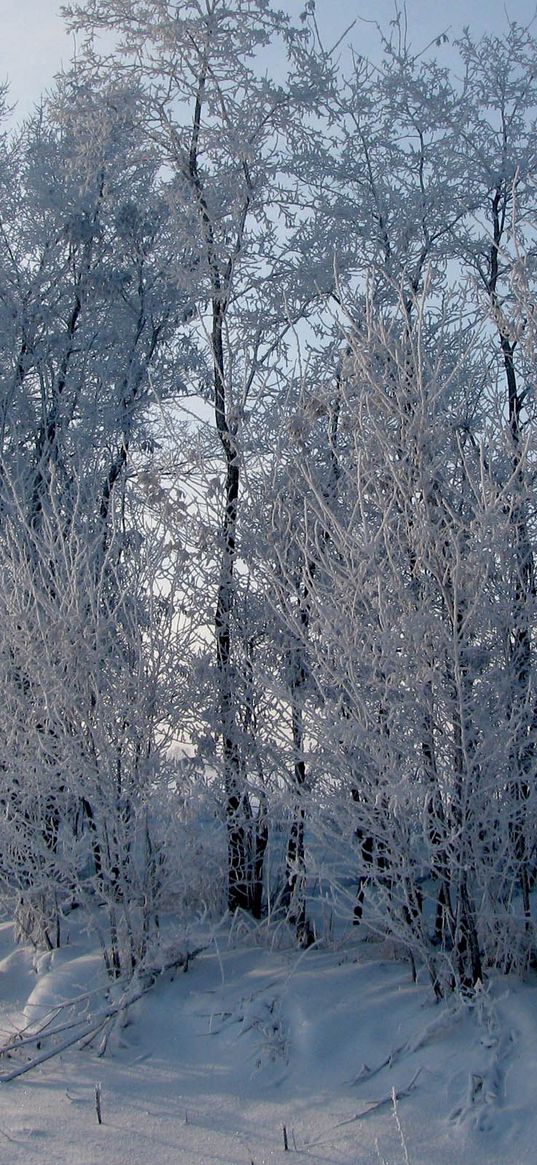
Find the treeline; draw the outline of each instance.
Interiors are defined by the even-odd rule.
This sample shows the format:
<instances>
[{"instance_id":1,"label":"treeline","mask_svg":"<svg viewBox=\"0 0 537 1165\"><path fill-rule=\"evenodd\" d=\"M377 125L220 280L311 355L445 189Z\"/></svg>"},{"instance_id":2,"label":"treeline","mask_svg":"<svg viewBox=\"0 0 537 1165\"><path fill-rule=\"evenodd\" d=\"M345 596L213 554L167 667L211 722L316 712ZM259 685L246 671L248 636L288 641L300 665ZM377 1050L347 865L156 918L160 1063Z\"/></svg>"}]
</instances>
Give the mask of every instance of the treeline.
<instances>
[{"instance_id":1,"label":"treeline","mask_svg":"<svg viewBox=\"0 0 537 1165\"><path fill-rule=\"evenodd\" d=\"M156 938L161 910L210 907L286 919L304 946L316 937L310 898L320 888L349 920L395 938L416 969L425 967L439 996L452 986L471 988L492 968L524 970L536 956L531 894L537 870L535 627L535 301L537 158L537 43L529 31L511 23L503 36L414 51L401 20L393 22L373 64L348 49L323 47L310 1L297 25L263 0L92 0L65 8L66 23L80 36L79 56L32 118L0 140L0 764L1 770L0 873L6 907L15 908L21 936L51 947L61 942L61 920L69 906L82 906L97 929L111 975L134 966ZM173 755L182 740L195 758L178 764Z\"/></svg>"}]
</instances>

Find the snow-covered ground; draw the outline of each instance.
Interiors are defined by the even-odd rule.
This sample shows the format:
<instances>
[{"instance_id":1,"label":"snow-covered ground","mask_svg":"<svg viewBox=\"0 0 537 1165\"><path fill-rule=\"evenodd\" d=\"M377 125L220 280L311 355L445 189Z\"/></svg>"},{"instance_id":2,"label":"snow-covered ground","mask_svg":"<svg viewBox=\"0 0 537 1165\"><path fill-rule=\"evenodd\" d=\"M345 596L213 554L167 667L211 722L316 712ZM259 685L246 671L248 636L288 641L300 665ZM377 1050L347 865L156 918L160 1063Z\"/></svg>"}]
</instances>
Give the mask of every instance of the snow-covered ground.
<instances>
[{"instance_id":1,"label":"snow-covered ground","mask_svg":"<svg viewBox=\"0 0 537 1165\"><path fill-rule=\"evenodd\" d=\"M537 980L494 980L473 1004L436 1004L427 982L412 985L408 965L389 959L389 949L350 935L336 947L298 952L259 935L220 931L190 934L184 945L208 944L184 972L163 975L132 1009L129 1022L101 1059L94 1048L68 1050L15 1080L0 1085L0 1161L10 1165L95 1165L288 1165L533 1165L537 1157ZM3 1043L13 1031L36 1023L59 1001L96 990L104 980L100 958L75 931L66 950L36 959L31 951L14 947L11 925L0 926L0 1023ZM3 1074L22 1060L19 1052L0 1061ZM96 1085L101 1088L102 1126L96 1121Z\"/></svg>"}]
</instances>

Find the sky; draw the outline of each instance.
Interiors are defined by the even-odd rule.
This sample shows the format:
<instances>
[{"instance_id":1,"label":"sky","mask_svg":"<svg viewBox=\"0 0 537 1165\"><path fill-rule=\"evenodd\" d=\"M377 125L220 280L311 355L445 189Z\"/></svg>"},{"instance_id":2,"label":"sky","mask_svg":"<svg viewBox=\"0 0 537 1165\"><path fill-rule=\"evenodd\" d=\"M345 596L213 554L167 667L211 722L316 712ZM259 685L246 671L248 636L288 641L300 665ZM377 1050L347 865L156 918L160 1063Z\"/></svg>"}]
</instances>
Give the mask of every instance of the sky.
<instances>
[{"instance_id":1,"label":"sky","mask_svg":"<svg viewBox=\"0 0 537 1165\"><path fill-rule=\"evenodd\" d=\"M0 80L8 79L10 83L11 103L16 103L17 120L29 113L61 67L69 64L73 51L73 38L67 35L59 12L60 0L0 0ZM488 31L500 31L505 28L507 17L525 25L535 16L537 0L406 0L411 42L418 48L423 48L443 31L454 37L467 23L476 36ZM357 22L352 35L357 48L363 55L374 56L378 39L374 25L375 20L385 27L394 14L394 0L328 0L317 0L318 23L328 48L355 18ZM279 0L279 5L296 17L303 8L304 0Z\"/></svg>"}]
</instances>

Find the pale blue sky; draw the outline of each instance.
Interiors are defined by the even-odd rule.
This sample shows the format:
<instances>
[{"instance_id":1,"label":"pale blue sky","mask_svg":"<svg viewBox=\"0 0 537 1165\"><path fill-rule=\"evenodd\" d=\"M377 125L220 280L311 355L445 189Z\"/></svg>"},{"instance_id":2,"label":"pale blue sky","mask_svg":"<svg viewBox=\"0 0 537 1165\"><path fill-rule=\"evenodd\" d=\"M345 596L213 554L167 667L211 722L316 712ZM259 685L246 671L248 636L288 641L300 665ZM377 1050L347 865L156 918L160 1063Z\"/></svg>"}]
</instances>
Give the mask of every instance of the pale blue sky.
<instances>
[{"instance_id":1,"label":"pale blue sky","mask_svg":"<svg viewBox=\"0 0 537 1165\"><path fill-rule=\"evenodd\" d=\"M72 38L67 36L58 13L60 0L0 0L0 78L10 80L12 102L16 101L19 116L29 112L56 72L71 59L73 45ZM433 38L448 28L453 36L467 23L476 35L485 31L502 30L506 24L506 15L520 23L528 23L535 14L537 0L407 0L408 21L412 42L422 48ZM359 51L367 55L374 55L377 38L373 24L375 20L384 25L394 16L394 0L317 0L318 23L328 47L354 18L358 19L352 37ZM280 6L296 16L303 8L303 0L280 0Z\"/></svg>"}]
</instances>

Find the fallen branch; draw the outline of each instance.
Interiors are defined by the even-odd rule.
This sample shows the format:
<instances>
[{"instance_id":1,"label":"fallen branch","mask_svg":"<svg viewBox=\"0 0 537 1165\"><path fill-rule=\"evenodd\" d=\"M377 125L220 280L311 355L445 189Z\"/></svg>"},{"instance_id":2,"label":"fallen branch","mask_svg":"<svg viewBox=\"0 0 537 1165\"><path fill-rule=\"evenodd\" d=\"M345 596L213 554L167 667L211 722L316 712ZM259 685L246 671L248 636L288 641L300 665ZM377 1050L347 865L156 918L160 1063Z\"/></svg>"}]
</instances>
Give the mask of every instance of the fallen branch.
<instances>
[{"instance_id":1,"label":"fallen branch","mask_svg":"<svg viewBox=\"0 0 537 1165\"><path fill-rule=\"evenodd\" d=\"M37 1005L42 1013L39 1025L32 1029L31 1020L14 1034L9 1033L9 1042L0 1046L0 1056L9 1056L13 1051L17 1051L28 1044L34 1044L41 1038L47 1038L52 1034L56 1034L71 1027L76 1023L81 1023L81 1019L64 1022L54 1028L50 1027L61 1013L79 1004L88 1002L107 991L109 987L101 986L82 993L67 1000L53 1005L43 1013L41 1004ZM124 976L114 980L114 989L129 982L132 976Z\"/></svg>"},{"instance_id":2,"label":"fallen branch","mask_svg":"<svg viewBox=\"0 0 537 1165\"><path fill-rule=\"evenodd\" d=\"M7 1083L30 1071L77 1044L81 1047L86 1047L102 1032L99 1055L104 1054L111 1035L124 1017L127 1010L155 985L159 978L167 972L180 969L187 970L191 960L206 948L201 947L185 952L173 947L162 950L158 959L139 966L126 984L119 998L94 1014L71 1019L52 1026L53 1019L47 1018L35 1032L11 1040L0 1048L0 1057L11 1057L21 1049L32 1045L39 1049L38 1054L7 1072L0 1074L0 1083ZM50 1017L52 1011L57 1016L73 1007L83 996L54 1006L46 1016ZM45 1039L49 1046L41 1051L40 1046ZM57 1041L57 1037L69 1032L67 1038ZM110 989L108 985L103 985L103 993Z\"/></svg>"},{"instance_id":3,"label":"fallen branch","mask_svg":"<svg viewBox=\"0 0 537 1165\"><path fill-rule=\"evenodd\" d=\"M392 1088L390 1092L378 1099L364 1102L366 1108L339 1122L323 1132L321 1137L309 1142L307 1146L308 1149L330 1143L331 1137L327 1136L336 1130L349 1125L365 1118L387 1105L392 1105L398 1101L407 1097L414 1089L421 1071L420 1067L405 1087L397 1090Z\"/></svg>"},{"instance_id":4,"label":"fallen branch","mask_svg":"<svg viewBox=\"0 0 537 1165\"><path fill-rule=\"evenodd\" d=\"M376 1076L386 1068L390 1068L406 1055L411 1055L426 1045L429 1040L435 1037L442 1031L447 1028L462 1015L467 1013L468 1007L463 1003L451 1008L443 1010L441 1014L437 1016L415 1037L392 1049L385 1059L372 1068L364 1064L357 1075L350 1081L351 1085L357 1085Z\"/></svg>"},{"instance_id":5,"label":"fallen branch","mask_svg":"<svg viewBox=\"0 0 537 1165\"><path fill-rule=\"evenodd\" d=\"M416 1072L407 1086L401 1089L391 1089L389 1093L379 1099L366 1102L366 1107L363 1111L358 1113L335 1126L336 1128L364 1118L381 1108L405 1098L412 1092L421 1073L421 1067Z\"/></svg>"}]
</instances>

